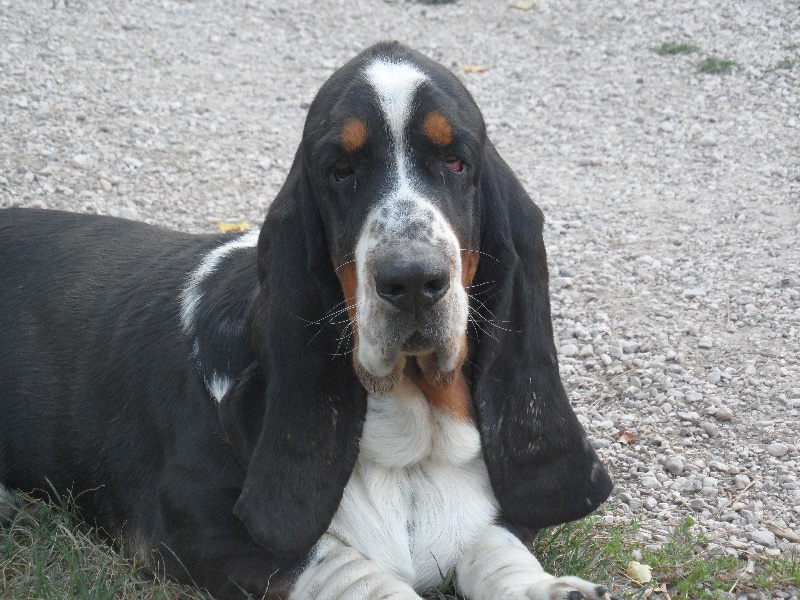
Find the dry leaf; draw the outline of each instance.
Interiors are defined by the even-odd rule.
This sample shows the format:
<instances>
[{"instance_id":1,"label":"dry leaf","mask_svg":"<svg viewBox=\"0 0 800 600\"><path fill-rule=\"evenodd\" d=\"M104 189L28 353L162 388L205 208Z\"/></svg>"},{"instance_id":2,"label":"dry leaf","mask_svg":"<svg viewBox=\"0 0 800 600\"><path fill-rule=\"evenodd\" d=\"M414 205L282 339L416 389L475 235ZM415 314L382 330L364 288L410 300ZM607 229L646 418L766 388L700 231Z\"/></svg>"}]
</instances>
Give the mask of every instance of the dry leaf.
<instances>
[{"instance_id":1,"label":"dry leaf","mask_svg":"<svg viewBox=\"0 0 800 600\"><path fill-rule=\"evenodd\" d=\"M514 2L510 4L511 7L523 10L528 10L536 6L538 2L532 1L521 1L519 2Z\"/></svg>"},{"instance_id":2,"label":"dry leaf","mask_svg":"<svg viewBox=\"0 0 800 600\"><path fill-rule=\"evenodd\" d=\"M460 68L465 72L470 73L482 73L488 70L488 67L479 65L464 65Z\"/></svg>"},{"instance_id":3,"label":"dry leaf","mask_svg":"<svg viewBox=\"0 0 800 600\"><path fill-rule=\"evenodd\" d=\"M637 435L626 428L623 428L618 431L618 441L623 445L629 445L637 441Z\"/></svg>"},{"instance_id":4,"label":"dry leaf","mask_svg":"<svg viewBox=\"0 0 800 600\"><path fill-rule=\"evenodd\" d=\"M642 584L650 582L652 579L652 568L648 565L642 564L636 561L632 561L627 564L626 573L635 583Z\"/></svg>"},{"instance_id":5,"label":"dry leaf","mask_svg":"<svg viewBox=\"0 0 800 600\"><path fill-rule=\"evenodd\" d=\"M225 232L239 232L246 231L250 229L250 225L247 221L242 221L234 223L228 223L223 221L219 221L218 225L221 230Z\"/></svg>"}]
</instances>

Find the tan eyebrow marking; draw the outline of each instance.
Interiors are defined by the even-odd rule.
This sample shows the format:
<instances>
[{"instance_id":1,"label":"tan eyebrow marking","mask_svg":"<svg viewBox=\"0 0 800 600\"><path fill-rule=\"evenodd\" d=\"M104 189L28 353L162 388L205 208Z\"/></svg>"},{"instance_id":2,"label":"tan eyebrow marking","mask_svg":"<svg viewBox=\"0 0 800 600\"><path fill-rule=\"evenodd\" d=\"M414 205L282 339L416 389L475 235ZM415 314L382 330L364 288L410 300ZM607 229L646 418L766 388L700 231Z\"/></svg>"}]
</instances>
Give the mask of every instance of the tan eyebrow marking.
<instances>
[{"instance_id":1,"label":"tan eyebrow marking","mask_svg":"<svg viewBox=\"0 0 800 600\"><path fill-rule=\"evenodd\" d=\"M363 121L354 118L348 121L343 128L341 132L341 142L344 149L347 153L354 152L362 147L366 140L367 134L366 127Z\"/></svg>"},{"instance_id":2,"label":"tan eyebrow marking","mask_svg":"<svg viewBox=\"0 0 800 600\"><path fill-rule=\"evenodd\" d=\"M423 124L423 133L435 144L441 146L446 146L452 143L453 138L451 125L445 117L439 113L433 112L427 116Z\"/></svg>"}]
</instances>

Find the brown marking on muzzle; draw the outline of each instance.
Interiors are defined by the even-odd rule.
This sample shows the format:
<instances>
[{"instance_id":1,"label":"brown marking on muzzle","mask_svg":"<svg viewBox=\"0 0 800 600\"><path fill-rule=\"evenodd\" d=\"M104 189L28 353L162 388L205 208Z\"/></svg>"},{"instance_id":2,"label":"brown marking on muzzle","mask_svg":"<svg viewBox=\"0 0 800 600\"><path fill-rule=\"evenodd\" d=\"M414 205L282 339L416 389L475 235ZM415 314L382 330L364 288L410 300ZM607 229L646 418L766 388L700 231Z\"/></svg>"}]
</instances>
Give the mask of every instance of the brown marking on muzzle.
<instances>
[{"instance_id":1,"label":"brown marking on muzzle","mask_svg":"<svg viewBox=\"0 0 800 600\"><path fill-rule=\"evenodd\" d=\"M462 277L462 285L466 290L471 286L478 264L479 255L477 251L462 249L461 253L462 269L461 273Z\"/></svg>"},{"instance_id":2,"label":"brown marking on muzzle","mask_svg":"<svg viewBox=\"0 0 800 600\"><path fill-rule=\"evenodd\" d=\"M346 123L341 132L341 141L343 149L348 153L355 152L363 146L366 140L367 134L366 127L363 121L356 119L352 119Z\"/></svg>"},{"instance_id":3,"label":"brown marking on muzzle","mask_svg":"<svg viewBox=\"0 0 800 600\"><path fill-rule=\"evenodd\" d=\"M357 286L357 273L354 260L334 268L341 285L345 301L345 306L352 325L355 329L355 302Z\"/></svg>"},{"instance_id":4,"label":"brown marking on muzzle","mask_svg":"<svg viewBox=\"0 0 800 600\"><path fill-rule=\"evenodd\" d=\"M418 357L413 361L409 360L408 363L413 363L413 368L406 368L406 374L412 377L431 405L459 420L468 421L472 419L472 402L469 388L461 372L461 368L467 352L467 343L465 335L461 340L456 368L446 373L439 371L434 354Z\"/></svg>"},{"instance_id":5,"label":"brown marking on muzzle","mask_svg":"<svg viewBox=\"0 0 800 600\"><path fill-rule=\"evenodd\" d=\"M439 146L446 146L452 143L453 137L451 124L444 116L437 112L433 112L427 116L423 124L423 132L430 141Z\"/></svg>"}]
</instances>

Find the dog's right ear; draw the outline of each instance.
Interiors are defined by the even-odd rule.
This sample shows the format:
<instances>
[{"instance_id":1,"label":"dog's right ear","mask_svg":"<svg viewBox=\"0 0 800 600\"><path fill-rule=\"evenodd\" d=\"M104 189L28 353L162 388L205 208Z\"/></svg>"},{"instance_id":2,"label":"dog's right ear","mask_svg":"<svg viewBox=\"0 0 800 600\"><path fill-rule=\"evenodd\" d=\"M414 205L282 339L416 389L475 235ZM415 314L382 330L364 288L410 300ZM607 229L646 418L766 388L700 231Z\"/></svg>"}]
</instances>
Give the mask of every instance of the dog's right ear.
<instances>
[{"instance_id":1,"label":"dog's right ear","mask_svg":"<svg viewBox=\"0 0 800 600\"><path fill-rule=\"evenodd\" d=\"M220 405L222 422L237 458L246 466L246 478L234 511L256 541L274 553L285 556L299 555L310 549L331 523L357 458L361 432L366 412L367 394L355 376L351 360L346 320L336 316L344 303L343 293L329 255L325 234L302 157L299 151L286 183L269 210L259 238L258 258L261 287L254 314L254 345L259 358L230 389ZM259 423L248 422L260 415Z\"/></svg>"}]
</instances>

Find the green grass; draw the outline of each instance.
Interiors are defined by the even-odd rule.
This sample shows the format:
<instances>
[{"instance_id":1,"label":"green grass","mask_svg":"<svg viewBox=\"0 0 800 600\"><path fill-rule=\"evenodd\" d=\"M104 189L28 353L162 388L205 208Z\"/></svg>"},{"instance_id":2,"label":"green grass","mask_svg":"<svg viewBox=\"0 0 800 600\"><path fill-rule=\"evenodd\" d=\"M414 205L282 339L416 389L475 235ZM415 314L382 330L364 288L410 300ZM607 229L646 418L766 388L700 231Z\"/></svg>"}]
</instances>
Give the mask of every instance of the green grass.
<instances>
[{"instance_id":1,"label":"green grass","mask_svg":"<svg viewBox=\"0 0 800 600\"><path fill-rule=\"evenodd\" d=\"M796 61L789 58L785 58L780 60L776 63L774 68L775 70L782 69L792 69L796 65Z\"/></svg>"},{"instance_id":2,"label":"green grass","mask_svg":"<svg viewBox=\"0 0 800 600\"><path fill-rule=\"evenodd\" d=\"M533 551L546 570L557 575L576 575L608 586L616 596L633 600L663 600L668 596L675 600L699 600L715 598L735 587L737 593L761 591L766 593L800 587L800 556L792 555L772 559L749 555L750 562L728 555L714 555L709 551L708 541L689 517L674 526L671 538L657 551L646 549L636 535L647 523L640 519L621 524L608 525L597 515L582 520L542 531L533 544ZM25 507L8 527L0 530L1 561L0 597L5 600L77 598L95 600L210 600L202 591L153 578L102 540L98 533L82 522L63 504L57 506L25 497ZM625 574L626 566L633 559L652 567L653 581L643 586L633 584ZM443 583L425 597L435 600L465 600L455 593L452 574L443 574Z\"/></svg>"},{"instance_id":3,"label":"green grass","mask_svg":"<svg viewBox=\"0 0 800 600\"><path fill-rule=\"evenodd\" d=\"M90 600L209 600L209 596L193 589L154 579L101 540L99 535L63 506L56 506L26 497L21 500L25 508L19 512L9 526L0 530L1 560L0 596L5 600L43 600L71 598Z\"/></svg>"},{"instance_id":4,"label":"green grass","mask_svg":"<svg viewBox=\"0 0 800 600\"><path fill-rule=\"evenodd\" d=\"M730 72L733 68L739 66L733 61L710 56L699 63L698 68L702 73L719 74L725 74Z\"/></svg>"},{"instance_id":5,"label":"green grass","mask_svg":"<svg viewBox=\"0 0 800 600\"><path fill-rule=\"evenodd\" d=\"M667 55L690 54L698 51L698 47L687 43L665 42L658 47L652 48L653 51L662 56Z\"/></svg>"}]
</instances>

